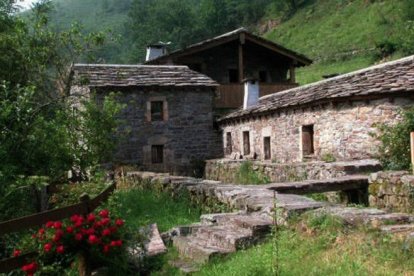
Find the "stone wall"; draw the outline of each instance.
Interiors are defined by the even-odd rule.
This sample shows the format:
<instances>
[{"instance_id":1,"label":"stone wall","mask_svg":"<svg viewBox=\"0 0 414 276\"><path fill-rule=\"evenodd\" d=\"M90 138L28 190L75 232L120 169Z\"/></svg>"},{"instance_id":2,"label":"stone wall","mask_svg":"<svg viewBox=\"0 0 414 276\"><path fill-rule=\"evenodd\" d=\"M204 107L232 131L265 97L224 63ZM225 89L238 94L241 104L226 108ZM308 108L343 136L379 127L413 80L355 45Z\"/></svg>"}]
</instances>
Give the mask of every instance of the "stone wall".
<instances>
[{"instance_id":1,"label":"stone wall","mask_svg":"<svg viewBox=\"0 0 414 276\"><path fill-rule=\"evenodd\" d=\"M375 160L363 160L359 161L339 162L330 163L317 161L312 162L284 164L258 161L251 161L253 170L257 171L262 175L267 177L272 182L285 182L309 180L329 179L346 175L367 173L381 170L381 166L379 162ZM241 164L247 161L224 159L216 159L206 161L205 178L208 179L221 181L227 183L237 183L237 173L239 172Z\"/></svg>"},{"instance_id":2,"label":"stone wall","mask_svg":"<svg viewBox=\"0 0 414 276\"><path fill-rule=\"evenodd\" d=\"M409 174L407 171L390 171L388 172L379 172L371 174L369 181L370 182L369 189L369 202L370 206L397 212L407 212L411 213L414 212L414 175Z\"/></svg>"},{"instance_id":3,"label":"stone wall","mask_svg":"<svg viewBox=\"0 0 414 276\"><path fill-rule=\"evenodd\" d=\"M117 138L119 142L116 152L116 158L117 162L136 165L145 170L169 172L175 174L191 174L196 170L202 168L204 159L220 157L221 153L221 137L213 125L213 118L212 103L214 96L214 89L207 87L202 88L168 87L158 87L144 88L138 87L121 89L120 100L127 107L119 114L123 124L119 126ZM164 101L164 120L156 121L150 121L150 101ZM153 165L151 155L152 145L164 145L163 163ZM102 97L108 91L98 91L98 95Z\"/></svg>"},{"instance_id":4,"label":"stone wall","mask_svg":"<svg viewBox=\"0 0 414 276\"><path fill-rule=\"evenodd\" d=\"M226 157L264 160L264 137L271 137L271 160L275 163L301 162L308 158L315 160L333 159L338 161L376 158L379 142L370 135L377 131L375 124L380 123L392 124L400 118L398 112L400 108L413 104L413 99L397 97L372 100L331 103L303 108L294 108L259 117L244 119L222 124L224 147ZM310 156L304 156L302 141L303 126L313 125L313 143L314 153ZM250 135L250 154L245 155L243 151L243 131L248 131ZM232 153L226 150L227 143L226 139L227 133L231 133L232 141Z\"/></svg>"}]
</instances>

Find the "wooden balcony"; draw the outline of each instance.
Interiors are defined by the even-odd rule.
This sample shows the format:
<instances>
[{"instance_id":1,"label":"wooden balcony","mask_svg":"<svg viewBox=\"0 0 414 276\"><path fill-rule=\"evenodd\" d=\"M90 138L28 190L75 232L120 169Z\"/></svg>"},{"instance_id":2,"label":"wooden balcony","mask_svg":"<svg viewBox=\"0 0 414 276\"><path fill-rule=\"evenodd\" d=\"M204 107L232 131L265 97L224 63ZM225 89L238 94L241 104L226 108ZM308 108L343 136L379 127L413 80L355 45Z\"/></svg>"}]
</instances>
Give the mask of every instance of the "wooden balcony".
<instances>
[{"instance_id":1,"label":"wooden balcony","mask_svg":"<svg viewBox=\"0 0 414 276\"><path fill-rule=\"evenodd\" d=\"M218 89L218 94L215 100L215 108L237 108L243 105L244 92L244 84L221 84ZM259 89L260 93L260 97L292 88L299 86L295 83L264 83L260 85Z\"/></svg>"}]
</instances>

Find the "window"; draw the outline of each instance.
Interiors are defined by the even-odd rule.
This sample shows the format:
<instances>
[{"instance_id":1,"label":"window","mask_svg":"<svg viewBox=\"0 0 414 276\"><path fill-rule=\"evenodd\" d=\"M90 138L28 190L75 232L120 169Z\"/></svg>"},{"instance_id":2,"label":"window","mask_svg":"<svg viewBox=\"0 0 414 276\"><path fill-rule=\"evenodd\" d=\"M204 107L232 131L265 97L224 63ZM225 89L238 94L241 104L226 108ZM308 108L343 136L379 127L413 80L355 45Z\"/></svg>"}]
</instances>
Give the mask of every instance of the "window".
<instances>
[{"instance_id":1,"label":"window","mask_svg":"<svg viewBox=\"0 0 414 276\"><path fill-rule=\"evenodd\" d=\"M259 81L265 83L267 82L267 71L259 71Z\"/></svg>"},{"instance_id":2,"label":"window","mask_svg":"<svg viewBox=\"0 0 414 276\"><path fill-rule=\"evenodd\" d=\"M164 108L163 101L151 101L151 121L162 121L164 117L163 106Z\"/></svg>"},{"instance_id":3,"label":"window","mask_svg":"<svg viewBox=\"0 0 414 276\"><path fill-rule=\"evenodd\" d=\"M239 77L238 73L239 74L237 69L230 69L228 70L229 82L232 83L238 83L239 81Z\"/></svg>"},{"instance_id":4,"label":"window","mask_svg":"<svg viewBox=\"0 0 414 276\"><path fill-rule=\"evenodd\" d=\"M267 160L271 159L271 150L270 137L264 137L263 143L264 151L264 159Z\"/></svg>"},{"instance_id":5,"label":"window","mask_svg":"<svg viewBox=\"0 0 414 276\"><path fill-rule=\"evenodd\" d=\"M243 151L244 155L249 155L250 153L250 138L249 131L244 131L243 134Z\"/></svg>"},{"instance_id":6,"label":"window","mask_svg":"<svg viewBox=\"0 0 414 276\"><path fill-rule=\"evenodd\" d=\"M302 150L303 156L311 155L314 154L314 125L305 125L307 126L302 126Z\"/></svg>"},{"instance_id":7,"label":"window","mask_svg":"<svg viewBox=\"0 0 414 276\"><path fill-rule=\"evenodd\" d=\"M232 152L232 137L231 132L227 132L226 135L226 154L231 154Z\"/></svg>"},{"instance_id":8,"label":"window","mask_svg":"<svg viewBox=\"0 0 414 276\"><path fill-rule=\"evenodd\" d=\"M152 163L154 164L158 164L163 163L164 151L164 146L162 145L152 145L151 151Z\"/></svg>"}]
</instances>

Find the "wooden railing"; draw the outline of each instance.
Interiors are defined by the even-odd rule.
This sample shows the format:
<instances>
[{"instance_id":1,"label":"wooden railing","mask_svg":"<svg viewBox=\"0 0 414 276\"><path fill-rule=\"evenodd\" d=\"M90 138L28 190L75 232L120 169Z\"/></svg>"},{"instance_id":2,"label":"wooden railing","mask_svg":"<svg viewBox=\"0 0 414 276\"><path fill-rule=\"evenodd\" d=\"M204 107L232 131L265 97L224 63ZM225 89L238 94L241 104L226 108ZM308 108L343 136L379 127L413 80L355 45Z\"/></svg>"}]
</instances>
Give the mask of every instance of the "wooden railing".
<instances>
[{"instance_id":1,"label":"wooden railing","mask_svg":"<svg viewBox=\"0 0 414 276\"><path fill-rule=\"evenodd\" d=\"M215 108L236 108L240 107L243 103L244 93L244 84L221 84L218 89L218 95L215 101ZM260 97L292 88L299 86L294 83L264 83L259 85Z\"/></svg>"},{"instance_id":2,"label":"wooden railing","mask_svg":"<svg viewBox=\"0 0 414 276\"><path fill-rule=\"evenodd\" d=\"M91 200L87 194L82 195L80 199L80 203L75 204L64 207L43 212L3 222L0 223L0 236L6 234L23 230L42 225L49 221L62 220L76 214L86 215L96 209L102 202L106 201L115 189L117 184L114 182L101 193ZM5 273L18 268L24 264L26 260L34 257L38 254L35 252L30 252L19 256L0 260L0 273Z\"/></svg>"}]
</instances>

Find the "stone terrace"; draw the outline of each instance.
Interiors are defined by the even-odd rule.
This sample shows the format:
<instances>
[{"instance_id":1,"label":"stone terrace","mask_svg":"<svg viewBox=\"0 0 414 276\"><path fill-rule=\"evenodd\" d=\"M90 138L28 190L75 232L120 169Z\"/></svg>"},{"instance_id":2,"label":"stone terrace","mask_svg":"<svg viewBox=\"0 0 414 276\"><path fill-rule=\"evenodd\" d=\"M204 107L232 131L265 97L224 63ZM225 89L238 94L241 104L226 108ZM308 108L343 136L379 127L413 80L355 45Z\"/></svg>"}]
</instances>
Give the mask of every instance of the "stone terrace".
<instances>
[{"instance_id":1,"label":"stone terrace","mask_svg":"<svg viewBox=\"0 0 414 276\"><path fill-rule=\"evenodd\" d=\"M172 240L174 246L178 249L181 259L172 263L187 273L196 270L198 265L204 263L214 256L227 254L252 245L266 237L270 232L274 223L285 224L293 214L300 214L307 211L311 211L317 214L330 214L338 217L351 226L364 225L380 229L385 232L409 235L414 235L414 216L402 213L391 213L373 208L358 208L316 201L306 197L294 194L281 194L273 191L277 185L242 185L224 184L218 181L205 180L188 177L178 177L165 174L159 174L147 172L131 172L126 175L128 185L137 186L146 184L153 188L168 191L175 194L184 189L188 191L193 199L200 203L213 202L224 204L237 212L233 213L209 214L201 216L201 222L196 224L176 227L167 233L163 233L164 240ZM354 181L359 182L364 180L353 175L347 178L327 180L327 185L337 184L343 181L349 184ZM306 183L293 183L290 191L294 193L294 187L306 186ZM273 214L276 207L279 211L276 221Z\"/></svg>"}]
</instances>

